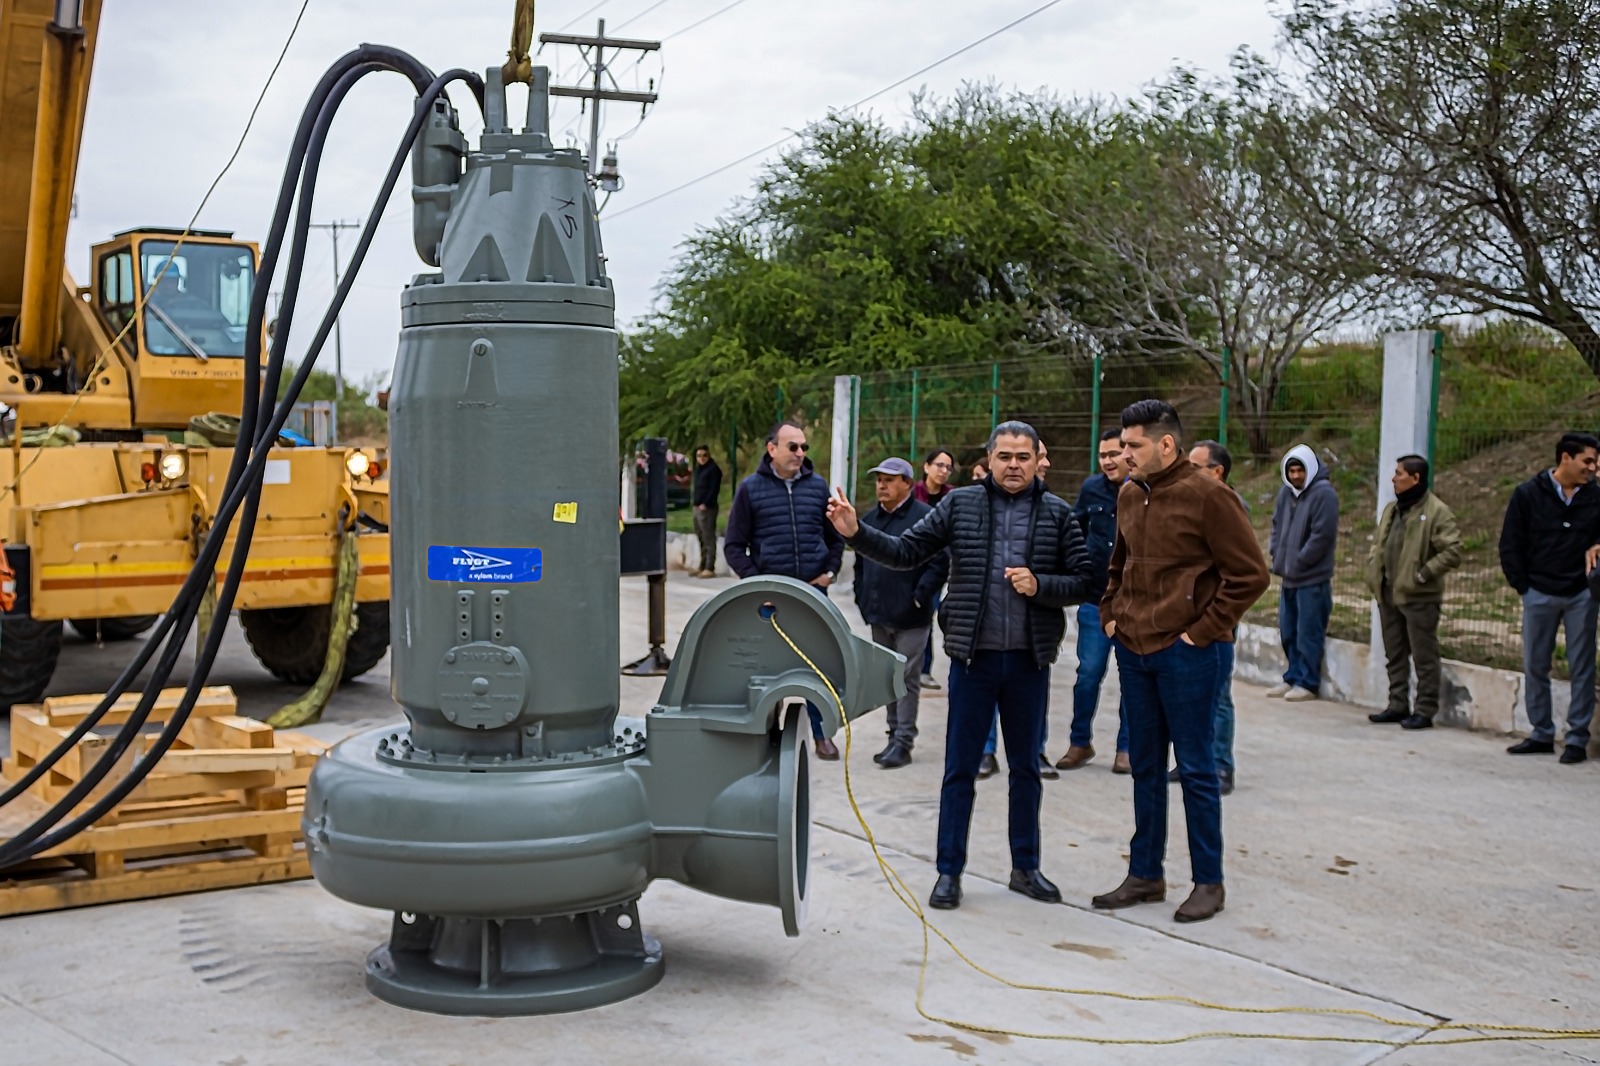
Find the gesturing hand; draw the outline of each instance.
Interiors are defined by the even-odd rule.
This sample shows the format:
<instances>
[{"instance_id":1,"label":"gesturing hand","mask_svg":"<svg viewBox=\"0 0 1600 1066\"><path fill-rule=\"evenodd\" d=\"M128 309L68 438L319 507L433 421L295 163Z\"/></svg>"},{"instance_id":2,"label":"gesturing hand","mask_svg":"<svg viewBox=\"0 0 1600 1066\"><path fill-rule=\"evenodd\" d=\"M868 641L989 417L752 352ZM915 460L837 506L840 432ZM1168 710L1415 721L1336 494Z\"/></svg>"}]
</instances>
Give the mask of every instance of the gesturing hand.
<instances>
[{"instance_id":1,"label":"gesturing hand","mask_svg":"<svg viewBox=\"0 0 1600 1066\"><path fill-rule=\"evenodd\" d=\"M843 536L847 538L853 537L859 530L859 522L855 508L847 498L841 488L835 487L834 494L829 500L827 506L827 517L836 530Z\"/></svg>"},{"instance_id":2,"label":"gesturing hand","mask_svg":"<svg viewBox=\"0 0 1600 1066\"><path fill-rule=\"evenodd\" d=\"M1009 567L1004 570L1004 575L1011 583L1015 591L1022 595L1030 597L1034 596L1038 589L1037 578L1029 568L1023 567Z\"/></svg>"}]
</instances>

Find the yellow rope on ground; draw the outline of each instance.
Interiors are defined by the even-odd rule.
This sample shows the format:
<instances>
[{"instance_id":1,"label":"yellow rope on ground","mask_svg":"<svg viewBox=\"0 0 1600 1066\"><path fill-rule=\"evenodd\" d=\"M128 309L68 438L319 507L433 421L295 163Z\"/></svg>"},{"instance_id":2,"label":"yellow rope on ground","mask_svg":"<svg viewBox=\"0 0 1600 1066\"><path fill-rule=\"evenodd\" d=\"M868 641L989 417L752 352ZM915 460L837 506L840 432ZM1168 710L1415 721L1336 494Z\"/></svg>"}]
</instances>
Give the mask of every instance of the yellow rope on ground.
<instances>
[{"instance_id":1,"label":"yellow rope on ground","mask_svg":"<svg viewBox=\"0 0 1600 1066\"><path fill-rule=\"evenodd\" d=\"M775 631L826 687L839 710L845 733L844 780L848 802L890 891L920 921L922 945L915 1009L927 1021L977 1033L1025 1039L1110 1045L1172 1045L1211 1039L1261 1040L1372 1045L1399 1047L1542 1040L1600 1040L1600 1029L1557 1029L1532 1026L1463 1022L1429 1022L1392 1018L1357 1008L1287 1006L1247 1007L1217 1003L1181 995L1139 994L1102 989L1053 986L1011 980L977 963L928 918L922 904L881 850L855 796L850 766L853 731L842 701L831 681L781 627L775 614L769 619ZM1166 1003L1235 1014L1329 1016L1368 1021L1390 1027L1424 1030L1418 1037L1403 1039L1313 1034L1204 1031L1165 1038L1098 1037L1084 1034L1032 1032L980 1024L933 1014L924 1005L926 981L930 963L930 934L943 942L965 965L1006 988L1080 997L1093 997L1143 1003ZM1432 1034L1463 1030L1467 1035L1428 1039Z\"/></svg>"},{"instance_id":2,"label":"yellow rope on ground","mask_svg":"<svg viewBox=\"0 0 1600 1066\"><path fill-rule=\"evenodd\" d=\"M318 722L343 672L349 638L358 625L355 610L355 597L359 568L358 534L353 527L342 532L337 564L327 651L321 672L309 690L300 697L276 711L265 722L275 728L292 728Z\"/></svg>"}]
</instances>

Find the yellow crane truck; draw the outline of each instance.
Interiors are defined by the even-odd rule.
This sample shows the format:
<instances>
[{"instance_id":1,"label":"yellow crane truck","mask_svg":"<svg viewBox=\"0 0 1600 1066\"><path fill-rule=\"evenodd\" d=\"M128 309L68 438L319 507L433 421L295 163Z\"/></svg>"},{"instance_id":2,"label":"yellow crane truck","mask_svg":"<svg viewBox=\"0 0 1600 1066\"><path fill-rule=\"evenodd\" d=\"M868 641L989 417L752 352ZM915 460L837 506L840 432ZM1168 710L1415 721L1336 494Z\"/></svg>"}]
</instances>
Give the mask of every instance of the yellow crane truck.
<instances>
[{"instance_id":1,"label":"yellow crane truck","mask_svg":"<svg viewBox=\"0 0 1600 1066\"><path fill-rule=\"evenodd\" d=\"M101 0L0 0L0 402L7 407L0 465L0 537L15 580L15 601L0 622L0 709L41 697L55 669L66 624L95 640L137 637L167 607L190 568L224 483L231 454L225 443L227 416L239 414L243 376L261 369L244 365L246 323L257 266L258 247L224 232L144 228L127 230L92 248L89 284L81 287L66 271L66 241ZM349 639L342 676L346 680L375 666L388 648L388 494L377 462L353 448L284 447L269 459L256 533L237 601L242 630L260 663L286 682L311 683L322 670L329 641L338 547L345 527L359 519L356 632Z\"/></svg>"}]
</instances>

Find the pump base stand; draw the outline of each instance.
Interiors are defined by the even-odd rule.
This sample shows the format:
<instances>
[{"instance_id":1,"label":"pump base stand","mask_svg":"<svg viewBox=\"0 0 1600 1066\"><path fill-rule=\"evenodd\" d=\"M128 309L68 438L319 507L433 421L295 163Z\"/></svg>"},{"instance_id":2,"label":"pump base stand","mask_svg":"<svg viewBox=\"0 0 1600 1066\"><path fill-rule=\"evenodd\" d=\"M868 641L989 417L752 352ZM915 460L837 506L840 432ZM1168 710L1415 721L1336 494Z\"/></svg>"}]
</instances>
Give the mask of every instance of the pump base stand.
<instances>
[{"instance_id":1,"label":"pump base stand","mask_svg":"<svg viewBox=\"0 0 1600 1066\"><path fill-rule=\"evenodd\" d=\"M671 666L671 659L660 644L652 645L650 652L643 657L620 668L622 675L646 677L655 676L667 676Z\"/></svg>"},{"instance_id":2,"label":"pump base stand","mask_svg":"<svg viewBox=\"0 0 1600 1066\"><path fill-rule=\"evenodd\" d=\"M665 969L660 942L641 931L635 901L590 912L534 919L478 919L396 914L390 943L373 951L367 959L367 988L377 997L396 1006L450 1015L521 1016L582 1010L617 1002L647 991L662 979Z\"/></svg>"}]
</instances>

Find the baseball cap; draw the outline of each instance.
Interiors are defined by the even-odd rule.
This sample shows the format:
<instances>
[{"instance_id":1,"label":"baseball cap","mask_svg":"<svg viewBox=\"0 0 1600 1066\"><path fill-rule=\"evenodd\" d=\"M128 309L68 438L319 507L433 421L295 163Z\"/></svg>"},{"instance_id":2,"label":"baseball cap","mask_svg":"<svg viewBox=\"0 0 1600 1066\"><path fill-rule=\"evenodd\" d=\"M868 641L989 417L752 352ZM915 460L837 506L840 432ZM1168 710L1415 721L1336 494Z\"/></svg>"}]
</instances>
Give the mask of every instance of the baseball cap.
<instances>
[{"instance_id":1,"label":"baseball cap","mask_svg":"<svg viewBox=\"0 0 1600 1066\"><path fill-rule=\"evenodd\" d=\"M868 472L872 474L882 473L902 477L913 480L915 479L913 468L907 460L897 457L892 457L885 460Z\"/></svg>"}]
</instances>

